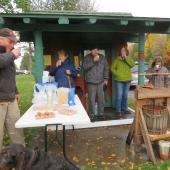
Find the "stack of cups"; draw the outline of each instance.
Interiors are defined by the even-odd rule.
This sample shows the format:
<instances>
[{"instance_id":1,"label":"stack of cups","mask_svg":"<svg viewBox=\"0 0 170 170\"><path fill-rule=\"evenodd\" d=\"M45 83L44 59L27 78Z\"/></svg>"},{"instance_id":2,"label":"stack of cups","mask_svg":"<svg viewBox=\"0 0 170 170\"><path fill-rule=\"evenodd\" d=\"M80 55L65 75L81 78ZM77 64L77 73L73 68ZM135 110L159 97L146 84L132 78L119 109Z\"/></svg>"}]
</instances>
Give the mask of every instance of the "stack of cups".
<instances>
[{"instance_id":1,"label":"stack of cups","mask_svg":"<svg viewBox=\"0 0 170 170\"><path fill-rule=\"evenodd\" d=\"M169 151L170 143L169 141L160 140L159 143L159 150L160 158L164 160L167 160L169 155Z\"/></svg>"}]
</instances>

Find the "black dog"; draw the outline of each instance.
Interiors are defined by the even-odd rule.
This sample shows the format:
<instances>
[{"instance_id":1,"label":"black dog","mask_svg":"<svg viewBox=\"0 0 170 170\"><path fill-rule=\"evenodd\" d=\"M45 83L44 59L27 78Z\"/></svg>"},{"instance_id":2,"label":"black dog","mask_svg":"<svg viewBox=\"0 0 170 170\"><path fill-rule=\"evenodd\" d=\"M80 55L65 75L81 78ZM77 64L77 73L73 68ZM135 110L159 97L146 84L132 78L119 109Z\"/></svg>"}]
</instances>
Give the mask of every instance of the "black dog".
<instances>
[{"instance_id":1,"label":"black dog","mask_svg":"<svg viewBox=\"0 0 170 170\"><path fill-rule=\"evenodd\" d=\"M23 146L19 144L13 144L3 149L0 155L0 170L12 170L12 168L15 168L15 170L75 170L78 168L73 167L68 161L54 154L44 152L36 150L37 149L30 149Z\"/></svg>"}]
</instances>

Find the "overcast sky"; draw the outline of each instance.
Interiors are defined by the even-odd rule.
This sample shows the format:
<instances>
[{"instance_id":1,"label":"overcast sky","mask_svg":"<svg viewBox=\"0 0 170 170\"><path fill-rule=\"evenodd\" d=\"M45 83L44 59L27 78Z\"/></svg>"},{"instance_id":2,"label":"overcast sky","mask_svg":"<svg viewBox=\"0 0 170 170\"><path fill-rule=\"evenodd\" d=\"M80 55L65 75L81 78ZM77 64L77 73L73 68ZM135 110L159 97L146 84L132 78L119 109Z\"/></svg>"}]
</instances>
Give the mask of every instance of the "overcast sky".
<instances>
[{"instance_id":1,"label":"overcast sky","mask_svg":"<svg viewBox=\"0 0 170 170\"><path fill-rule=\"evenodd\" d=\"M99 11L102 12L130 12L133 16L150 17L151 17L170 18L170 0L96 0L96 4L100 6L101 7Z\"/></svg>"}]
</instances>

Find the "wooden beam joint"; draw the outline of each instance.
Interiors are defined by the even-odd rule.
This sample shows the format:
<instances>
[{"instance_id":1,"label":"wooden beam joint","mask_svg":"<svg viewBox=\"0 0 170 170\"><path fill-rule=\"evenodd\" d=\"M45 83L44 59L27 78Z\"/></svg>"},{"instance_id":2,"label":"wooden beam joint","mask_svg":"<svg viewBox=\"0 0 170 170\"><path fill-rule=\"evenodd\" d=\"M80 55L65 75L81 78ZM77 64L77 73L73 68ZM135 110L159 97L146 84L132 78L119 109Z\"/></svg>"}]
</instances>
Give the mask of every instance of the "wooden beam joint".
<instances>
[{"instance_id":1,"label":"wooden beam joint","mask_svg":"<svg viewBox=\"0 0 170 170\"><path fill-rule=\"evenodd\" d=\"M62 17L58 19L58 24L69 24L69 19L65 17Z\"/></svg>"},{"instance_id":2,"label":"wooden beam joint","mask_svg":"<svg viewBox=\"0 0 170 170\"><path fill-rule=\"evenodd\" d=\"M36 19L28 18L23 18L23 22L27 24L35 24L37 22Z\"/></svg>"}]
</instances>

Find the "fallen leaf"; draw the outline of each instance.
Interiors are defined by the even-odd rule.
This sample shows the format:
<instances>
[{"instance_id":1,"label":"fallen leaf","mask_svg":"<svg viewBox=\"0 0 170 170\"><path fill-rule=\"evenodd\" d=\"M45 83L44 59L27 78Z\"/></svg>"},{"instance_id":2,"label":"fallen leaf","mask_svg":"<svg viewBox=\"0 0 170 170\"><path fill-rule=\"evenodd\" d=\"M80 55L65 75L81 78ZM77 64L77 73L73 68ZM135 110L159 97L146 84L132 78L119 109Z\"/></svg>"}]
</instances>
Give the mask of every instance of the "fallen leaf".
<instances>
[{"instance_id":1,"label":"fallen leaf","mask_svg":"<svg viewBox=\"0 0 170 170\"><path fill-rule=\"evenodd\" d=\"M73 161L78 162L80 161L75 157L73 157Z\"/></svg>"},{"instance_id":2,"label":"fallen leaf","mask_svg":"<svg viewBox=\"0 0 170 170\"><path fill-rule=\"evenodd\" d=\"M128 150L127 148L127 151L131 152L133 151L129 148Z\"/></svg>"},{"instance_id":3,"label":"fallen leaf","mask_svg":"<svg viewBox=\"0 0 170 170\"><path fill-rule=\"evenodd\" d=\"M117 155L115 154L110 155L113 157Z\"/></svg>"},{"instance_id":4,"label":"fallen leaf","mask_svg":"<svg viewBox=\"0 0 170 170\"><path fill-rule=\"evenodd\" d=\"M113 162L115 163L112 163L112 165L117 165L117 162Z\"/></svg>"},{"instance_id":5,"label":"fallen leaf","mask_svg":"<svg viewBox=\"0 0 170 170\"><path fill-rule=\"evenodd\" d=\"M50 129L48 129L48 132L52 132L52 130Z\"/></svg>"},{"instance_id":6,"label":"fallen leaf","mask_svg":"<svg viewBox=\"0 0 170 170\"><path fill-rule=\"evenodd\" d=\"M103 165L107 164L105 162L101 162L102 166Z\"/></svg>"},{"instance_id":7,"label":"fallen leaf","mask_svg":"<svg viewBox=\"0 0 170 170\"><path fill-rule=\"evenodd\" d=\"M88 162L89 160L89 158L86 158L85 161Z\"/></svg>"},{"instance_id":8,"label":"fallen leaf","mask_svg":"<svg viewBox=\"0 0 170 170\"><path fill-rule=\"evenodd\" d=\"M160 169L160 166L158 164L157 169Z\"/></svg>"},{"instance_id":9,"label":"fallen leaf","mask_svg":"<svg viewBox=\"0 0 170 170\"><path fill-rule=\"evenodd\" d=\"M129 162L130 166L130 167L128 168L133 169L135 165L133 162Z\"/></svg>"},{"instance_id":10,"label":"fallen leaf","mask_svg":"<svg viewBox=\"0 0 170 170\"><path fill-rule=\"evenodd\" d=\"M123 163L127 160L123 159L125 160L121 160L122 164Z\"/></svg>"},{"instance_id":11,"label":"fallen leaf","mask_svg":"<svg viewBox=\"0 0 170 170\"><path fill-rule=\"evenodd\" d=\"M143 159L142 156L139 156L139 159L142 160Z\"/></svg>"}]
</instances>

